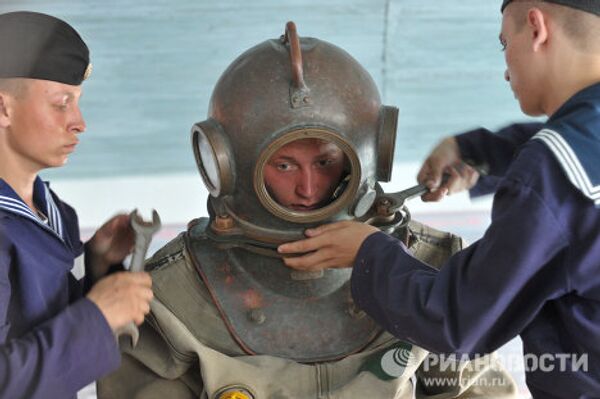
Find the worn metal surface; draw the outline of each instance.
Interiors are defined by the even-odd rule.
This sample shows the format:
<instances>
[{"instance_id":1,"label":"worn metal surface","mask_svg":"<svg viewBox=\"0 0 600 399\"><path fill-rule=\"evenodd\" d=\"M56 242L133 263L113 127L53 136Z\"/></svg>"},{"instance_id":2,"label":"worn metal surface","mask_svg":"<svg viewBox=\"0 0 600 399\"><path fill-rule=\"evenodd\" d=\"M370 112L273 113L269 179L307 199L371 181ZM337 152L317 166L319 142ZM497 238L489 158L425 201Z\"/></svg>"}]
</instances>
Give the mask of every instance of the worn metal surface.
<instances>
[{"instance_id":1,"label":"worn metal surface","mask_svg":"<svg viewBox=\"0 0 600 399\"><path fill-rule=\"evenodd\" d=\"M203 218L187 232L186 246L201 277L208 288L221 315L232 335L248 354L267 354L292 359L302 362L332 361L361 350L382 331L371 318L356 309L351 299L350 286L350 269L327 270L320 278L302 279L293 278L292 269L285 267L281 259L267 257L239 248L224 247L209 239L206 232L210 220Z\"/></svg>"}]
</instances>

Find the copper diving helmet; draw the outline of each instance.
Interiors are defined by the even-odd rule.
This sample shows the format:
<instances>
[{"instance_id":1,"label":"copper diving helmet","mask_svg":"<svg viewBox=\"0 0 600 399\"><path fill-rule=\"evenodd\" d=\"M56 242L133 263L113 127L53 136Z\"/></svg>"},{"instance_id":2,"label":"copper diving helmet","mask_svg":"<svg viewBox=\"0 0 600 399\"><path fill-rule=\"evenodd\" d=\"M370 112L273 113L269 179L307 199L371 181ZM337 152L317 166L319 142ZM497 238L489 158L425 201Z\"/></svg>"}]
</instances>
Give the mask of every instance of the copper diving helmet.
<instances>
[{"instance_id":1,"label":"copper diving helmet","mask_svg":"<svg viewBox=\"0 0 600 399\"><path fill-rule=\"evenodd\" d=\"M306 227L332 221L357 219L365 215L375 201L377 182L388 182L391 178L398 113L398 108L382 105L377 87L368 72L347 52L325 41L313 38L299 38L294 23L290 21L282 38L268 40L244 52L224 72L215 86L210 102L207 120L195 124L192 129L192 142L197 164L204 182L210 192L209 203L213 233L222 237L240 237L255 242L275 244L299 238ZM281 205L272 196L264 183L264 165L273 154L288 143L307 138L320 139L334 144L342 150L346 158L347 172L342 192L325 206L310 211L297 211Z\"/></svg>"}]
</instances>

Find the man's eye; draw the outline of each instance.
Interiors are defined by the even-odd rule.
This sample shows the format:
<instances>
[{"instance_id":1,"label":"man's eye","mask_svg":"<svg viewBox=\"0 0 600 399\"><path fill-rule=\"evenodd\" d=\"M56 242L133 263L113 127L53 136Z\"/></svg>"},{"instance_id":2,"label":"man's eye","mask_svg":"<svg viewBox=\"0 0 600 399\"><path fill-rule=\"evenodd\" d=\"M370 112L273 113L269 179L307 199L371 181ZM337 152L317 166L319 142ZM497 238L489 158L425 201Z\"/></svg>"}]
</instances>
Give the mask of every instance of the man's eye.
<instances>
[{"instance_id":1,"label":"man's eye","mask_svg":"<svg viewBox=\"0 0 600 399\"><path fill-rule=\"evenodd\" d=\"M286 171L291 169L291 165L286 163L281 163L276 165L277 169L281 171Z\"/></svg>"},{"instance_id":2,"label":"man's eye","mask_svg":"<svg viewBox=\"0 0 600 399\"><path fill-rule=\"evenodd\" d=\"M326 167L331 165L336 162L332 159L323 159L318 161L318 166L322 167Z\"/></svg>"},{"instance_id":3,"label":"man's eye","mask_svg":"<svg viewBox=\"0 0 600 399\"><path fill-rule=\"evenodd\" d=\"M69 104L61 103L59 104L55 104L54 107L59 110L61 111L65 111L67 109L68 105Z\"/></svg>"}]
</instances>

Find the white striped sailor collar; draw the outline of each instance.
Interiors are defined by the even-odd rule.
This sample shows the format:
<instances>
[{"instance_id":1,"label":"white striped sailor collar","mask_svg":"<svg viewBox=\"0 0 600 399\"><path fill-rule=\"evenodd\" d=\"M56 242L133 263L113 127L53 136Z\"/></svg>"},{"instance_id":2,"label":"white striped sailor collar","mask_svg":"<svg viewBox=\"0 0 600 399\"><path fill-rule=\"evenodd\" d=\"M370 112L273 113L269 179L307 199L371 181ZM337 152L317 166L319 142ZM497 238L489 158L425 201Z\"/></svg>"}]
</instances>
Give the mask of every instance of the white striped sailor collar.
<instances>
[{"instance_id":1,"label":"white striped sailor collar","mask_svg":"<svg viewBox=\"0 0 600 399\"><path fill-rule=\"evenodd\" d=\"M38 175L34 181L33 194L33 200L36 206L43 211L48 219L47 224L31 210L13 189L2 179L0 179L0 209L22 217L28 218L43 228L51 232L63 241L65 241L62 218L59 209L54 200L50 192L48 182L43 182Z\"/></svg>"},{"instance_id":2,"label":"white striped sailor collar","mask_svg":"<svg viewBox=\"0 0 600 399\"><path fill-rule=\"evenodd\" d=\"M587 197L593 201L596 207L600 207L600 82L584 89L573 96L552 115L542 130L532 138L540 140L547 145L558 161L571 183Z\"/></svg>"}]
</instances>

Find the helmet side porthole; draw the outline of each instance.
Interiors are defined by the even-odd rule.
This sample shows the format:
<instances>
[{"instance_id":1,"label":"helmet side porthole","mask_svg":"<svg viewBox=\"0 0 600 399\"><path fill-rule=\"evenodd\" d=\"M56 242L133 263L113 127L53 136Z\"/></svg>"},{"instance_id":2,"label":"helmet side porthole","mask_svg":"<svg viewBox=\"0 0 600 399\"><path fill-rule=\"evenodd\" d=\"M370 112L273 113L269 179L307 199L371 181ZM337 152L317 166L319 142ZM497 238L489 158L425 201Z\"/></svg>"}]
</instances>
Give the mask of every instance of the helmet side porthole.
<instances>
[{"instance_id":1,"label":"helmet side porthole","mask_svg":"<svg viewBox=\"0 0 600 399\"><path fill-rule=\"evenodd\" d=\"M204 182L212 197L218 197L229 193L233 186L232 159L227 141L221 131L209 120L194 125L192 129L192 146L197 166Z\"/></svg>"}]
</instances>

